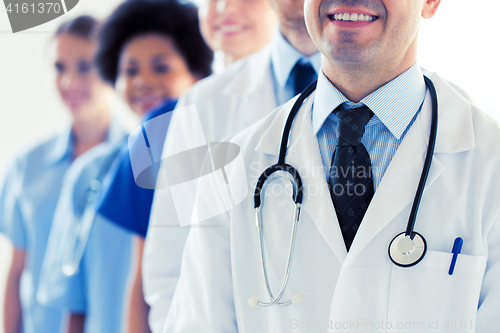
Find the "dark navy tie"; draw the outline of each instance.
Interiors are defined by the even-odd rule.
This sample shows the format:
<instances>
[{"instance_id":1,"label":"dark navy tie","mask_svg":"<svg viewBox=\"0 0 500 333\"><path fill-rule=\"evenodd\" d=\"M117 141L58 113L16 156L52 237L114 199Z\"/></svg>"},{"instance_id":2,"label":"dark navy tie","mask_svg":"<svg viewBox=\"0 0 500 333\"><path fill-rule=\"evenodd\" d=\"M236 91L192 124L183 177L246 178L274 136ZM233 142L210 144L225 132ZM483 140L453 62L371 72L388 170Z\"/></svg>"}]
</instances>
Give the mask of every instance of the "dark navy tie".
<instances>
[{"instance_id":1,"label":"dark navy tie","mask_svg":"<svg viewBox=\"0 0 500 333\"><path fill-rule=\"evenodd\" d=\"M365 130L365 126L374 114L367 106L357 108L349 109L342 109L338 108L334 111L337 116L337 141L335 150L333 154L329 178L329 184L330 192L340 225L347 250L349 250L357 231L374 193L371 164L369 154L361 142Z\"/></svg>"},{"instance_id":2,"label":"dark navy tie","mask_svg":"<svg viewBox=\"0 0 500 333\"><path fill-rule=\"evenodd\" d=\"M310 63L303 63L299 60L295 65L292 70L290 75L293 80L294 96L302 92L306 88L313 82L317 79L317 74Z\"/></svg>"}]
</instances>

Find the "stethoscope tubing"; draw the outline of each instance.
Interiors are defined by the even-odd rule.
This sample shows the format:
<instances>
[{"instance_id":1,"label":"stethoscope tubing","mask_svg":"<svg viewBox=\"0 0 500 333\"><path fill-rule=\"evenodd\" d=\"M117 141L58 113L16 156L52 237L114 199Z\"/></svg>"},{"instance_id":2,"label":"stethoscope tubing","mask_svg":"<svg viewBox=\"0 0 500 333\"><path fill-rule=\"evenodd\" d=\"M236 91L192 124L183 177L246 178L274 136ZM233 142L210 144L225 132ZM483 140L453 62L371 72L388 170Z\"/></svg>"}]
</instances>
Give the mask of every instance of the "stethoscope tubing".
<instances>
[{"instance_id":1,"label":"stethoscope tubing","mask_svg":"<svg viewBox=\"0 0 500 333\"><path fill-rule=\"evenodd\" d=\"M285 163L285 158L289 136L293 122L305 99L316 89L317 81L306 88L297 99L292 108L289 114L283 131L279 154L278 162L268 168L261 174L255 187L254 200L254 207L256 210L256 220L258 229L261 260L268 295L271 301L267 302L256 301L256 305L263 307L271 306L275 304L285 306L291 304L292 300L279 303L284 294L289 278L295 244L297 227L299 218L303 195L303 189L301 177L297 170L292 166ZM278 171L288 172L293 178L295 183L293 195L293 199L296 205L288 258L284 279L278 295L274 297L269 284L265 254L261 210L261 198L262 192L265 187L265 183L271 175ZM438 117L438 102L436 90L431 80L424 75L424 79L426 86L430 93L432 105L432 113L431 124L428 147L423 168L412 207L404 237L409 237L413 243L415 237L417 234L423 245L423 249L416 259L408 264L398 263L391 255L391 248L395 239L402 234L396 236L391 242L389 248L389 256L392 262L397 265L403 267L410 267L415 265L421 261L425 255L426 251L426 243L425 238L418 233L414 232L414 228L417 214L431 166L437 137Z\"/></svg>"},{"instance_id":2,"label":"stethoscope tubing","mask_svg":"<svg viewBox=\"0 0 500 333\"><path fill-rule=\"evenodd\" d=\"M72 276L77 273L85 251L93 224L96 216L95 198L86 203L86 205L83 216L79 225L78 231L72 231L72 235L67 239L63 249L62 268L63 273L67 276ZM103 168L101 167L96 178L102 180L108 171L108 168ZM115 154L119 152L122 145L118 144L113 151ZM94 194L97 195L97 191L102 191L101 187L97 190L93 190ZM124 138L122 143L126 142L127 138Z\"/></svg>"},{"instance_id":3,"label":"stethoscope tubing","mask_svg":"<svg viewBox=\"0 0 500 333\"><path fill-rule=\"evenodd\" d=\"M283 296L287 286L290 274L291 268L291 264L293 261L293 259L298 221L300 217L300 204L297 204L295 209L293 222L292 233L290 243L288 259L283 282L278 295L274 297L270 287L267 271L267 266L265 256L263 234L263 227L262 222L261 211L260 206L256 211L256 218L258 227L259 239L259 246L261 257L261 261L262 267L264 274L267 292L271 302L262 302L260 301L256 304L262 307L267 307L271 306L275 304L282 306L286 306L292 303L292 300L285 301L280 303L280 301Z\"/></svg>"},{"instance_id":4,"label":"stethoscope tubing","mask_svg":"<svg viewBox=\"0 0 500 333\"><path fill-rule=\"evenodd\" d=\"M288 117L283 131L281 143L280 148L279 157L277 165L281 165L285 163L285 158L289 136L290 131L294 120L296 115L300 109L305 99L315 90L317 85L317 81L315 81L306 88L299 96L293 106Z\"/></svg>"},{"instance_id":5,"label":"stethoscope tubing","mask_svg":"<svg viewBox=\"0 0 500 333\"><path fill-rule=\"evenodd\" d=\"M424 75L424 79L431 96L432 106L432 116L428 147L423 169L412 207L405 235L410 237L413 240L415 236L413 232L416 220L418 210L431 166L437 137L438 117L438 103L436 90L432 82L428 77Z\"/></svg>"}]
</instances>

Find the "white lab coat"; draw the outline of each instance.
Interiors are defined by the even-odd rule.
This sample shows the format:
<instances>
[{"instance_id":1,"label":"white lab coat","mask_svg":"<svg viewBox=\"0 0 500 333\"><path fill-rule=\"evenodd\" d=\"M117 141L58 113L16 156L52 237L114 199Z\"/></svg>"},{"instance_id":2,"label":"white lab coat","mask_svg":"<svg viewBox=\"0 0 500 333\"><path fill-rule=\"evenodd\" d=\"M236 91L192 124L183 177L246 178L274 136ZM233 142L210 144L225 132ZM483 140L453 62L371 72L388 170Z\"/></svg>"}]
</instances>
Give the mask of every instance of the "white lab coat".
<instances>
[{"instance_id":1,"label":"white lab coat","mask_svg":"<svg viewBox=\"0 0 500 333\"><path fill-rule=\"evenodd\" d=\"M180 98L176 109L191 105L196 106L206 140L217 141L248 126L267 115L277 107L274 85L271 72L271 44L261 50L231 65L221 74L212 76L196 84ZM145 299L150 306L149 324L154 333L161 332L165 322L179 273L183 247L189 230L189 228L179 228L179 223L170 191L166 189L160 189L155 192L143 259L143 283ZM170 124L164 152L170 147L193 141L191 137L193 122L175 110Z\"/></svg>"},{"instance_id":2,"label":"white lab coat","mask_svg":"<svg viewBox=\"0 0 500 333\"><path fill-rule=\"evenodd\" d=\"M304 187L304 197L290 279L284 301L299 291L304 296L304 302L286 307L253 308L248 305L249 298L254 296L268 302L261 265L257 230L254 219L253 192L256 179L264 169L276 162L285 121L293 103L289 102L261 121L235 136L231 141L241 146L249 185L249 196L229 213L210 220L210 224L218 223L225 227L192 228L186 244L180 278L164 331L168 333L287 332L470 332L497 332L500 324L500 184L500 129L498 125L457 93L447 82L435 75L430 75L437 89L439 104L439 117L437 143L415 227L427 239L428 251L421 263L411 268L403 268L393 265L388 256L388 246L393 237L405 230L425 157L430 129L431 105L429 93L420 113L399 147L379 185L348 253L345 247L334 208L328 191L317 139L312 131L311 108L314 94L306 100L295 119L291 134L286 161L300 171ZM293 205L288 195L280 194L279 185L269 186L263 210L268 269L273 293L277 294L283 278L291 229ZM452 257L451 250L456 237L463 237L464 244L453 275L447 275Z\"/></svg>"}]
</instances>

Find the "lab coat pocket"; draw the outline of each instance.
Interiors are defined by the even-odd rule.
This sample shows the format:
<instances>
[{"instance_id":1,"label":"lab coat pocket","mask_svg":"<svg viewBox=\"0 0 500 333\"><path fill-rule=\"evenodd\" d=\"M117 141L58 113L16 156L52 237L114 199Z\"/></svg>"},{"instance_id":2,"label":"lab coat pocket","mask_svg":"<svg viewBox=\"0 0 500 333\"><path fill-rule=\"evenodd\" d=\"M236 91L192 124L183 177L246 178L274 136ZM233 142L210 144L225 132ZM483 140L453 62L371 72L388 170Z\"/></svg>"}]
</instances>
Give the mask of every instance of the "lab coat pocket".
<instances>
[{"instance_id":1,"label":"lab coat pocket","mask_svg":"<svg viewBox=\"0 0 500 333\"><path fill-rule=\"evenodd\" d=\"M453 274L449 276L449 268L454 254L429 250L423 260L414 267L404 268L394 265L392 269L388 310L388 322L401 331L412 332L416 331L451 332L474 332L480 291L487 260L487 255L475 256L459 254L456 263Z\"/></svg>"}]
</instances>

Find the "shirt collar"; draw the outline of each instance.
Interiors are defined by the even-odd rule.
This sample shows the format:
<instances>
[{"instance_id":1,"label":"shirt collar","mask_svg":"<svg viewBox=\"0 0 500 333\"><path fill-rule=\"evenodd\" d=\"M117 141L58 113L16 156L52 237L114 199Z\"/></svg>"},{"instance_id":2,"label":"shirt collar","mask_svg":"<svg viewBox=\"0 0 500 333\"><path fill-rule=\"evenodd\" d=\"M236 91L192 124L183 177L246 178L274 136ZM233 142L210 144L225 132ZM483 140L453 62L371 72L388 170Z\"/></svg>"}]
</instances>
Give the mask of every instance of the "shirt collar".
<instances>
[{"instance_id":1,"label":"shirt collar","mask_svg":"<svg viewBox=\"0 0 500 333\"><path fill-rule=\"evenodd\" d=\"M394 79L361 100L357 105L365 105L371 109L375 115L389 130L399 140L418 111L426 95L426 88L422 73L416 62L414 65ZM313 123L314 134L317 133L327 118L332 115L332 111L344 102L352 103L328 80L321 70L318 80L317 89L314 102Z\"/></svg>"},{"instance_id":2,"label":"shirt collar","mask_svg":"<svg viewBox=\"0 0 500 333\"><path fill-rule=\"evenodd\" d=\"M60 130L56 138L56 141L53 149L47 154L46 159L47 166L51 166L56 164L65 158L70 158L73 156L74 148L74 141L73 132L70 125Z\"/></svg>"},{"instance_id":3,"label":"shirt collar","mask_svg":"<svg viewBox=\"0 0 500 333\"><path fill-rule=\"evenodd\" d=\"M320 73L321 63L321 54L317 52L310 56L306 56L297 50L289 43L278 29L277 29L274 36L273 45L271 52L271 57L273 72L280 89L283 89L285 86L291 71L297 62L302 59L303 63L310 62L316 73Z\"/></svg>"},{"instance_id":4,"label":"shirt collar","mask_svg":"<svg viewBox=\"0 0 500 333\"><path fill-rule=\"evenodd\" d=\"M59 131L59 133L56 138L56 141L53 149L47 154L46 161L48 167L52 166L67 158L72 159L74 155L74 134L70 125ZM115 144L120 143L128 132L124 123L120 118L120 116L114 112L111 112L110 122L105 141L106 143Z\"/></svg>"}]
</instances>

